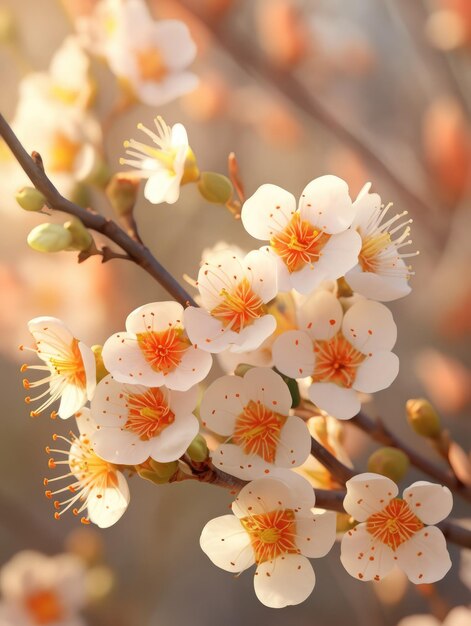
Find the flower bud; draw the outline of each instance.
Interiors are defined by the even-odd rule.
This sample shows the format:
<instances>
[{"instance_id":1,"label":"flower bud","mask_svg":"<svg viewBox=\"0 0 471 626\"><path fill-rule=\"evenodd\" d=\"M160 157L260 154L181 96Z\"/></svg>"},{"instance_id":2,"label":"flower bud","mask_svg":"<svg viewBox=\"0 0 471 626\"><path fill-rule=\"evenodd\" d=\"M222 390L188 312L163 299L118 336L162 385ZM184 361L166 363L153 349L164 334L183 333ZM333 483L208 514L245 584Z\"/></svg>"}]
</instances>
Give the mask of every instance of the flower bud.
<instances>
[{"instance_id":1,"label":"flower bud","mask_svg":"<svg viewBox=\"0 0 471 626\"><path fill-rule=\"evenodd\" d=\"M441 430L441 425L439 415L428 400L420 398L421 399L409 399L406 404L407 418L412 429L419 435L433 439L439 437Z\"/></svg>"},{"instance_id":2,"label":"flower bud","mask_svg":"<svg viewBox=\"0 0 471 626\"><path fill-rule=\"evenodd\" d=\"M89 250L93 243L93 238L88 230L78 218L64 223L64 228L71 234L72 240L69 248L70 250L85 251Z\"/></svg>"},{"instance_id":3,"label":"flower bud","mask_svg":"<svg viewBox=\"0 0 471 626\"><path fill-rule=\"evenodd\" d=\"M231 198L233 194L233 187L231 181L226 176L213 172L203 172L198 183L198 188L200 193L208 202L225 205Z\"/></svg>"},{"instance_id":4,"label":"flower bud","mask_svg":"<svg viewBox=\"0 0 471 626\"><path fill-rule=\"evenodd\" d=\"M188 448L186 452L192 461L198 462L202 462L207 460L209 454L207 445L206 441L202 435L198 434L193 440Z\"/></svg>"},{"instance_id":5,"label":"flower bud","mask_svg":"<svg viewBox=\"0 0 471 626\"><path fill-rule=\"evenodd\" d=\"M36 226L30 233L27 238L28 245L33 249L39 252L56 252L68 249L72 242L72 235L63 225L51 223L47 223Z\"/></svg>"},{"instance_id":6,"label":"flower bud","mask_svg":"<svg viewBox=\"0 0 471 626\"><path fill-rule=\"evenodd\" d=\"M42 210L46 202L45 198L42 193L33 187L24 187L18 191L15 196L16 200L21 207L22 208L27 211L37 212Z\"/></svg>"},{"instance_id":7,"label":"flower bud","mask_svg":"<svg viewBox=\"0 0 471 626\"><path fill-rule=\"evenodd\" d=\"M368 461L368 471L385 476L397 483L404 477L408 470L410 463L406 454L397 448L389 447L385 447L377 450L371 455Z\"/></svg>"},{"instance_id":8,"label":"flower bud","mask_svg":"<svg viewBox=\"0 0 471 626\"><path fill-rule=\"evenodd\" d=\"M93 354L94 352L96 367L96 382L98 383L105 377L109 374L104 364L102 356L102 351L103 347L100 345L94 345L91 347Z\"/></svg>"},{"instance_id":9,"label":"flower bud","mask_svg":"<svg viewBox=\"0 0 471 626\"><path fill-rule=\"evenodd\" d=\"M178 461L174 461L166 463L160 463L150 458L148 461L135 467L136 470L139 476L156 484L167 484L177 471L178 469Z\"/></svg>"},{"instance_id":10,"label":"flower bud","mask_svg":"<svg viewBox=\"0 0 471 626\"><path fill-rule=\"evenodd\" d=\"M138 177L125 173L116 173L111 179L106 188L106 194L113 208L118 216L123 216L132 214L137 198L139 190L140 180Z\"/></svg>"}]
</instances>

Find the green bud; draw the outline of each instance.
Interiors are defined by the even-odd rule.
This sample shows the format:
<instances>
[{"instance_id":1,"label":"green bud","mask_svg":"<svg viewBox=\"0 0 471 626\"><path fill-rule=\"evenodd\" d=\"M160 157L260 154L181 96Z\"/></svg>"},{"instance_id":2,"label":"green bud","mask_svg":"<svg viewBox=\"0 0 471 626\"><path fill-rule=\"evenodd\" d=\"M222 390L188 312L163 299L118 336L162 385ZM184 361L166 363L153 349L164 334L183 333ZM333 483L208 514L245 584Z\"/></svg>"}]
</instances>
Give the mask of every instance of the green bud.
<instances>
[{"instance_id":1,"label":"green bud","mask_svg":"<svg viewBox=\"0 0 471 626\"><path fill-rule=\"evenodd\" d=\"M151 459L142 465L134 466L139 476L156 484L164 484L168 483L178 470L178 461L174 461L167 463L160 463Z\"/></svg>"},{"instance_id":2,"label":"green bud","mask_svg":"<svg viewBox=\"0 0 471 626\"><path fill-rule=\"evenodd\" d=\"M377 450L371 455L368 461L368 471L385 476L396 482L400 482L407 472L409 468L410 463L406 454L397 448L389 447L385 447Z\"/></svg>"},{"instance_id":3,"label":"green bud","mask_svg":"<svg viewBox=\"0 0 471 626\"><path fill-rule=\"evenodd\" d=\"M33 249L39 252L57 252L67 250L70 246L72 242L72 235L63 225L51 223L46 223L37 226L30 232L27 238L28 245Z\"/></svg>"},{"instance_id":4,"label":"green bud","mask_svg":"<svg viewBox=\"0 0 471 626\"><path fill-rule=\"evenodd\" d=\"M275 368L273 368L276 373L282 378L288 387L291 395L292 401L291 407L294 408L300 405L301 399L299 388L297 381L285 375L280 372Z\"/></svg>"},{"instance_id":5,"label":"green bud","mask_svg":"<svg viewBox=\"0 0 471 626\"><path fill-rule=\"evenodd\" d=\"M71 194L70 200L82 207L82 208L87 208L90 204L90 199L91 201L90 193L89 189L86 184L78 183L80 184L76 184Z\"/></svg>"},{"instance_id":6,"label":"green bud","mask_svg":"<svg viewBox=\"0 0 471 626\"><path fill-rule=\"evenodd\" d=\"M109 374L104 364L102 356L102 351L103 347L100 345L94 345L91 347L93 354L94 352L96 367L96 379L98 383L105 377Z\"/></svg>"},{"instance_id":7,"label":"green bud","mask_svg":"<svg viewBox=\"0 0 471 626\"><path fill-rule=\"evenodd\" d=\"M206 441L202 435L198 434L193 440L188 448L186 452L192 461L198 462L202 462L206 461L209 455L208 449Z\"/></svg>"},{"instance_id":8,"label":"green bud","mask_svg":"<svg viewBox=\"0 0 471 626\"><path fill-rule=\"evenodd\" d=\"M95 185L101 189L105 189L110 180L111 173L108 165L102 158L97 158L90 172L87 176L84 181L88 184Z\"/></svg>"},{"instance_id":9,"label":"green bud","mask_svg":"<svg viewBox=\"0 0 471 626\"><path fill-rule=\"evenodd\" d=\"M64 223L64 227L70 234L72 239L69 248L67 249L81 251L88 251L93 243L93 238L88 230L79 219L74 218L73 220Z\"/></svg>"},{"instance_id":10,"label":"green bud","mask_svg":"<svg viewBox=\"0 0 471 626\"><path fill-rule=\"evenodd\" d=\"M441 429L440 417L430 402L425 399L421 398L419 399L409 399L406 404L407 418L412 429L418 434L422 436L434 439L440 437Z\"/></svg>"},{"instance_id":11,"label":"green bud","mask_svg":"<svg viewBox=\"0 0 471 626\"><path fill-rule=\"evenodd\" d=\"M198 183L198 188L201 195L209 202L225 205L231 198L233 194L233 186L230 180L226 176L213 172L203 172Z\"/></svg>"},{"instance_id":12,"label":"green bud","mask_svg":"<svg viewBox=\"0 0 471 626\"><path fill-rule=\"evenodd\" d=\"M15 197L17 202L24 210L29 211L36 212L41 211L45 204L46 204L46 200L42 193L33 187L24 187L17 192Z\"/></svg>"},{"instance_id":13,"label":"green bud","mask_svg":"<svg viewBox=\"0 0 471 626\"><path fill-rule=\"evenodd\" d=\"M118 216L123 216L132 214L138 196L140 179L131 174L123 173L117 173L112 177L107 186L105 192L113 208Z\"/></svg>"}]
</instances>

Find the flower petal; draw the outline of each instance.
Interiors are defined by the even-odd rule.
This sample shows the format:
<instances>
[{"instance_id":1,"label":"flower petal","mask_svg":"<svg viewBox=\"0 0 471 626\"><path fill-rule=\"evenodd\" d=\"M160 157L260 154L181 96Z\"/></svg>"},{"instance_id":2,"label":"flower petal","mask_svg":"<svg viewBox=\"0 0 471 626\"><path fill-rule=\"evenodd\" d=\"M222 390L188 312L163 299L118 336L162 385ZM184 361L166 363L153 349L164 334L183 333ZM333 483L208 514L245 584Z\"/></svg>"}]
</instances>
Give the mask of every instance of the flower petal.
<instances>
[{"instance_id":1,"label":"flower petal","mask_svg":"<svg viewBox=\"0 0 471 626\"><path fill-rule=\"evenodd\" d=\"M314 293L305 300L298 309L297 316L299 329L305 332L313 339L326 340L331 338L338 332L343 316L343 312L342 307L338 299L333 293L323 290L319 290Z\"/></svg>"},{"instance_id":2,"label":"flower petal","mask_svg":"<svg viewBox=\"0 0 471 626\"><path fill-rule=\"evenodd\" d=\"M236 339L237 334L230 330L226 330L223 326L222 322L211 316L205 309L189 306L184 312L185 327L191 342L202 350L213 353L218 353L228 348L231 343Z\"/></svg>"},{"instance_id":3,"label":"flower petal","mask_svg":"<svg viewBox=\"0 0 471 626\"><path fill-rule=\"evenodd\" d=\"M250 516L291 507L296 505L291 494L291 491L287 484L274 478L261 478L255 480L243 487L232 504L233 513L240 518Z\"/></svg>"},{"instance_id":4,"label":"flower petal","mask_svg":"<svg viewBox=\"0 0 471 626\"><path fill-rule=\"evenodd\" d=\"M373 393L390 386L397 376L399 371L399 359L394 353L386 351L377 351L363 361L357 369L356 376L352 386L357 390L366 393Z\"/></svg>"},{"instance_id":5,"label":"flower petal","mask_svg":"<svg viewBox=\"0 0 471 626\"><path fill-rule=\"evenodd\" d=\"M139 437L135 434L118 428L103 428L95 433L92 438L92 446L97 455L103 459L112 463L127 465L137 465L147 460L150 454L150 441L140 441Z\"/></svg>"},{"instance_id":6,"label":"flower petal","mask_svg":"<svg viewBox=\"0 0 471 626\"><path fill-rule=\"evenodd\" d=\"M184 22L174 19L166 19L154 22L153 26L155 46L162 54L165 60L165 65L171 69L176 70L184 68L191 64L196 57L197 49L189 30Z\"/></svg>"},{"instance_id":7,"label":"flower petal","mask_svg":"<svg viewBox=\"0 0 471 626\"><path fill-rule=\"evenodd\" d=\"M171 300L166 302L156 302L147 304L139 307L129 314L126 320L126 329L128 333L138 334L146 332L159 332L167 330L172 327L179 328L183 328L183 307L178 303Z\"/></svg>"},{"instance_id":8,"label":"flower petal","mask_svg":"<svg viewBox=\"0 0 471 626\"><path fill-rule=\"evenodd\" d=\"M256 239L265 240L270 240L273 234L281 231L288 223L296 210L296 202L295 198L292 194L278 186L270 184L264 184L258 188L256 192L249 198L245 202L242 208L241 215L241 220L246 231Z\"/></svg>"},{"instance_id":9,"label":"flower petal","mask_svg":"<svg viewBox=\"0 0 471 626\"><path fill-rule=\"evenodd\" d=\"M243 264L246 270L246 274L250 282L252 290L266 303L274 298L277 294L277 274L276 263L272 255L267 252L266 247L259 250L253 250L246 255L243 261Z\"/></svg>"},{"instance_id":10,"label":"flower petal","mask_svg":"<svg viewBox=\"0 0 471 626\"><path fill-rule=\"evenodd\" d=\"M353 346L365 354L378 350L383 350L388 351L392 349L396 341L397 335L397 329L390 311L383 305L377 302L366 300L357 301L345 314L342 326L342 331L344 335Z\"/></svg>"},{"instance_id":11,"label":"flower petal","mask_svg":"<svg viewBox=\"0 0 471 626\"><path fill-rule=\"evenodd\" d=\"M452 566L445 538L442 532L436 526L431 526L423 528L412 536L409 540L401 544L396 551L397 563L408 577L410 581L416 584L423 584L432 583L442 579Z\"/></svg>"},{"instance_id":12,"label":"flower petal","mask_svg":"<svg viewBox=\"0 0 471 626\"><path fill-rule=\"evenodd\" d=\"M307 426L303 420L296 416L290 416L281 431L275 459L275 466L282 468L293 468L302 465L309 456L311 447L311 437Z\"/></svg>"},{"instance_id":13,"label":"flower petal","mask_svg":"<svg viewBox=\"0 0 471 626\"><path fill-rule=\"evenodd\" d=\"M343 503L345 510L355 519L361 522L366 521L369 516L382 510L386 507L390 500L396 497L398 493L398 486L390 479L380 475L372 473L363 473L355 476L346 482L347 494Z\"/></svg>"},{"instance_id":14,"label":"flower petal","mask_svg":"<svg viewBox=\"0 0 471 626\"><path fill-rule=\"evenodd\" d=\"M226 291L231 293L236 285L245 277L245 270L242 261L239 257L233 250L228 249L224 250L214 251L211 256L211 261L203 263L198 274L198 288L200 292L202 304L207 310L211 310L217 306L222 299L221 293Z\"/></svg>"},{"instance_id":15,"label":"flower petal","mask_svg":"<svg viewBox=\"0 0 471 626\"><path fill-rule=\"evenodd\" d=\"M332 512L326 512L313 515L309 517L296 515L296 545L304 556L312 558L319 558L325 556L330 550L335 543L336 535L336 514Z\"/></svg>"},{"instance_id":16,"label":"flower petal","mask_svg":"<svg viewBox=\"0 0 471 626\"><path fill-rule=\"evenodd\" d=\"M116 472L117 482L116 486L103 489L92 489L87 500L88 516L91 522L102 528L107 528L113 525L122 517L128 506L130 499L130 495L127 481L121 472Z\"/></svg>"},{"instance_id":17,"label":"flower petal","mask_svg":"<svg viewBox=\"0 0 471 626\"><path fill-rule=\"evenodd\" d=\"M426 524L435 524L446 518L450 513L453 507L453 497L450 490L447 487L425 481L417 481L404 490L403 497L417 517Z\"/></svg>"},{"instance_id":18,"label":"flower petal","mask_svg":"<svg viewBox=\"0 0 471 626\"><path fill-rule=\"evenodd\" d=\"M325 175L315 179L308 184L303 191L299 203L299 208L302 218L332 234L344 231L351 225L355 215L350 197L347 182L333 175Z\"/></svg>"},{"instance_id":19,"label":"flower petal","mask_svg":"<svg viewBox=\"0 0 471 626\"><path fill-rule=\"evenodd\" d=\"M194 438L198 434L199 424L197 418L191 414L189 415L176 415L174 422L163 430L159 435L149 440L149 455L155 460L162 463L166 463L176 460L182 456Z\"/></svg>"},{"instance_id":20,"label":"flower petal","mask_svg":"<svg viewBox=\"0 0 471 626\"><path fill-rule=\"evenodd\" d=\"M243 379L238 376L223 376L214 381L205 392L200 407L200 415L204 425L218 434L227 436L232 434L234 429L236 417L242 412L249 399L246 394Z\"/></svg>"},{"instance_id":21,"label":"flower petal","mask_svg":"<svg viewBox=\"0 0 471 626\"><path fill-rule=\"evenodd\" d=\"M213 563L217 566L227 571L236 573L243 571L255 563L254 554L252 547L249 534L246 532L238 518L233 515L225 515L211 520L206 524L202 531L200 539L200 544L201 548Z\"/></svg>"},{"instance_id":22,"label":"flower petal","mask_svg":"<svg viewBox=\"0 0 471 626\"><path fill-rule=\"evenodd\" d=\"M345 388L339 386L334 383L313 383L309 389L308 393L310 400L320 408L338 419L349 419L358 413L361 407L361 403L354 389Z\"/></svg>"},{"instance_id":23,"label":"flower petal","mask_svg":"<svg viewBox=\"0 0 471 626\"><path fill-rule=\"evenodd\" d=\"M181 178L179 178L165 169L157 170L149 176L144 188L144 196L151 204L158 204L165 202L174 203L178 199L180 182ZM175 189L177 189L177 193L176 195Z\"/></svg>"},{"instance_id":24,"label":"flower petal","mask_svg":"<svg viewBox=\"0 0 471 626\"><path fill-rule=\"evenodd\" d=\"M85 389L73 384L66 384L62 392L58 412L59 418L66 419L73 415L78 411L86 404L88 397Z\"/></svg>"},{"instance_id":25,"label":"flower petal","mask_svg":"<svg viewBox=\"0 0 471 626\"><path fill-rule=\"evenodd\" d=\"M360 228L366 229L371 218L375 213L381 209L381 197L376 193L369 193L369 189L371 188L371 183L367 182L363 187L358 194L357 198L353 203L353 208L355 212L355 216L351 225L353 229Z\"/></svg>"},{"instance_id":26,"label":"flower petal","mask_svg":"<svg viewBox=\"0 0 471 626\"><path fill-rule=\"evenodd\" d=\"M280 375L269 368L253 368L247 371L243 379L246 398L255 402L259 401L266 407L282 415L288 415L292 402L290 391Z\"/></svg>"},{"instance_id":27,"label":"flower petal","mask_svg":"<svg viewBox=\"0 0 471 626\"><path fill-rule=\"evenodd\" d=\"M388 574L395 565L394 554L391 548L385 544L375 539L366 529L366 524L361 524L346 532L342 538L340 559L347 572L353 577L364 581L379 580Z\"/></svg>"},{"instance_id":28,"label":"flower petal","mask_svg":"<svg viewBox=\"0 0 471 626\"><path fill-rule=\"evenodd\" d=\"M253 454L245 454L244 450L239 446L234 444L221 444L212 454L212 461L214 465L223 471L242 480L249 481L271 474L272 465L264 461L260 456Z\"/></svg>"},{"instance_id":29,"label":"flower petal","mask_svg":"<svg viewBox=\"0 0 471 626\"><path fill-rule=\"evenodd\" d=\"M286 331L275 340L272 349L273 360L277 369L284 374L293 378L304 378L312 374L314 370L315 357L312 340L305 332L292 330L294 331Z\"/></svg>"},{"instance_id":30,"label":"flower petal","mask_svg":"<svg viewBox=\"0 0 471 626\"><path fill-rule=\"evenodd\" d=\"M269 337L273 334L276 329L277 324L274 316L267 314L257 319L238 333L232 333L233 342L230 348L232 352L249 352L255 350Z\"/></svg>"},{"instance_id":31,"label":"flower petal","mask_svg":"<svg viewBox=\"0 0 471 626\"><path fill-rule=\"evenodd\" d=\"M402 276L390 276L377 273L362 271L360 266L358 265L345 274L345 278L351 289L367 298L384 302L392 301L403 297L407 295L411 292L411 288L407 279ZM403 263L401 258L396 263Z\"/></svg>"},{"instance_id":32,"label":"flower petal","mask_svg":"<svg viewBox=\"0 0 471 626\"><path fill-rule=\"evenodd\" d=\"M315 575L312 566L307 558L301 555L287 554L276 558L274 561L267 561L258 565L254 579L254 588L258 599L266 606L273 608L281 608L291 605L296 605L304 601L311 593L315 585Z\"/></svg>"},{"instance_id":33,"label":"flower petal","mask_svg":"<svg viewBox=\"0 0 471 626\"><path fill-rule=\"evenodd\" d=\"M212 364L212 358L211 354L191 345L183 354L181 361L175 369L164 376L163 383L170 389L180 391L186 391L204 379L210 371Z\"/></svg>"},{"instance_id":34,"label":"flower petal","mask_svg":"<svg viewBox=\"0 0 471 626\"><path fill-rule=\"evenodd\" d=\"M126 332L120 332L113 335L106 340L102 350L102 356L105 367L113 376L119 382L132 384L141 383L150 386L159 386L164 384L164 377L162 373L155 371L145 359L142 352L139 347L135 334Z\"/></svg>"},{"instance_id":35,"label":"flower petal","mask_svg":"<svg viewBox=\"0 0 471 626\"><path fill-rule=\"evenodd\" d=\"M350 229L335 235L333 234L322 250L317 266L318 271L326 277L325 280L331 280L336 279L344 275L358 263L358 256L361 249L361 237L357 232Z\"/></svg>"}]
</instances>

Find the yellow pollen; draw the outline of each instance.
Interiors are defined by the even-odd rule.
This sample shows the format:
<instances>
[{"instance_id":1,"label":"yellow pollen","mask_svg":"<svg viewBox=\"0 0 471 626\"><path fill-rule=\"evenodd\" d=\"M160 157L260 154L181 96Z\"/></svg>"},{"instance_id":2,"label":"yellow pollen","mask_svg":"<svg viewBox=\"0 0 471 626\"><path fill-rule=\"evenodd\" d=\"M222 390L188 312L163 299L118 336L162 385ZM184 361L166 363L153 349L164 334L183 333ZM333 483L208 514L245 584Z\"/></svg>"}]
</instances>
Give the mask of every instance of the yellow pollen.
<instances>
[{"instance_id":1,"label":"yellow pollen","mask_svg":"<svg viewBox=\"0 0 471 626\"><path fill-rule=\"evenodd\" d=\"M295 212L289 223L283 230L272 237L270 244L275 253L281 257L287 268L290 273L301 270L305 265L315 263L320 257L322 248L326 245L330 237L328 233L321 232L314 227L310 222L301 219L299 212Z\"/></svg>"},{"instance_id":2,"label":"yellow pollen","mask_svg":"<svg viewBox=\"0 0 471 626\"><path fill-rule=\"evenodd\" d=\"M168 70L166 66L162 55L159 51L152 47L143 49L136 52L136 57L140 78L145 81L149 81L160 82L168 75Z\"/></svg>"},{"instance_id":3,"label":"yellow pollen","mask_svg":"<svg viewBox=\"0 0 471 626\"><path fill-rule=\"evenodd\" d=\"M151 331L137 334L137 338L138 344L145 359L154 371L166 374L176 369L180 363L184 354L191 344L182 329L171 328L165 331L157 332Z\"/></svg>"},{"instance_id":4,"label":"yellow pollen","mask_svg":"<svg viewBox=\"0 0 471 626\"><path fill-rule=\"evenodd\" d=\"M239 332L259 318L265 314L265 306L261 298L253 292L248 279L244 278L235 288L231 293L224 288L219 295L222 297L222 302L211 311L211 315L222 321L224 326L236 332Z\"/></svg>"},{"instance_id":5,"label":"yellow pollen","mask_svg":"<svg viewBox=\"0 0 471 626\"><path fill-rule=\"evenodd\" d=\"M353 345L339 332L331 340L320 340L315 342L314 346L314 350L316 357L315 368L312 376L313 382L331 382L343 387L350 388L355 380L357 369L367 356L355 349Z\"/></svg>"},{"instance_id":6,"label":"yellow pollen","mask_svg":"<svg viewBox=\"0 0 471 626\"><path fill-rule=\"evenodd\" d=\"M272 560L279 556L286 554L298 554L299 550L296 545L296 527L295 514L292 509L284 509L261 514L253 515L239 519L242 525L249 535L257 564Z\"/></svg>"},{"instance_id":7,"label":"yellow pollen","mask_svg":"<svg viewBox=\"0 0 471 626\"><path fill-rule=\"evenodd\" d=\"M377 258L379 254L389 246L391 245L391 238L389 232L385 232L381 233L377 233L363 239L361 251L360 252L358 261L363 271L368 272L377 272L379 264Z\"/></svg>"},{"instance_id":8,"label":"yellow pollen","mask_svg":"<svg viewBox=\"0 0 471 626\"><path fill-rule=\"evenodd\" d=\"M71 172L73 169L74 163L81 148L81 144L70 139L63 134L58 132L55 136L50 155L49 169L54 172Z\"/></svg>"},{"instance_id":9,"label":"yellow pollen","mask_svg":"<svg viewBox=\"0 0 471 626\"><path fill-rule=\"evenodd\" d=\"M144 394L129 394L127 401L128 413L128 418L124 427L125 429L138 435L141 440L148 440L158 435L175 420L175 415L166 403L165 398L160 388L149 388Z\"/></svg>"},{"instance_id":10,"label":"yellow pollen","mask_svg":"<svg viewBox=\"0 0 471 626\"><path fill-rule=\"evenodd\" d=\"M287 417L279 414L269 409L259 402L255 402L251 400L244 408L242 413L236 419L234 433L232 439L234 443L241 446L246 454L255 454L262 458L269 463L274 463L276 455L281 431L286 422Z\"/></svg>"},{"instance_id":11,"label":"yellow pollen","mask_svg":"<svg viewBox=\"0 0 471 626\"><path fill-rule=\"evenodd\" d=\"M397 498L393 498L383 510L370 516L367 521L367 531L377 539L388 546L394 551L404 542L410 539L413 535L425 526L422 522L411 510L408 504L404 500Z\"/></svg>"}]
</instances>

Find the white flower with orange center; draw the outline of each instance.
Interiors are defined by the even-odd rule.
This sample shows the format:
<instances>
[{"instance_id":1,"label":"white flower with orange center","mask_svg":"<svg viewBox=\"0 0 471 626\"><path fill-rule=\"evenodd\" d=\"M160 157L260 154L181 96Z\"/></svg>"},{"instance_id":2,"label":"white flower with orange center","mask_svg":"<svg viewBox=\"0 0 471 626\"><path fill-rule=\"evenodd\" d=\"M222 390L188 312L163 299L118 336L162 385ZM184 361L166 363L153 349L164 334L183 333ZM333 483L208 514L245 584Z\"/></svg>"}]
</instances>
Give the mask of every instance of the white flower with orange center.
<instances>
[{"instance_id":1,"label":"white flower with orange center","mask_svg":"<svg viewBox=\"0 0 471 626\"><path fill-rule=\"evenodd\" d=\"M356 213L351 227L361 235L362 243L357 265L348 272L345 277L348 283L354 291L374 300L389 301L400 298L410 293L409 279L413 273L411 267L407 263L408 258L416 256L418 252L409 253L401 251L412 243L410 239L410 226L411 220L402 221L407 211L389 218L385 219L392 205L382 206L380 196L376 193L369 193L371 183L367 183L360 192L353 205Z\"/></svg>"},{"instance_id":2,"label":"white flower with orange center","mask_svg":"<svg viewBox=\"0 0 471 626\"><path fill-rule=\"evenodd\" d=\"M77 27L85 45L94 52L104 56L114 74L126 84L141 102L154 106L167 103L196 88L199 80L194 73L187 71L188 66L194 61L197 49L188 29L183 22L174 19L154 21L144 0L103 0L97 6L92 15L78 20Z\"/></svg>"},{"instance_id":3,"label":"white flower with orange center","mask_svg":"<svg viewBox=\"0 0 471 626\"><path fill-rule=\"evenodd\" d=\"M312 382L308 391L309 399L321 409L338 419L350 419L360 410L361 405L357 392L372 393L388 387L398 375L399 359L391 352L396 340L397 330L390 311L380 303L362 299L356 302L344 313L341 305L335 294L325 291L317 291L305 301L298 311L298 322L300 330L287 331L275 340L272 352L275 365L280 372L293 378L311 377Z\"/></svg>"},{"instance_id":4,"label":"white flower with orange center","mask_svg":"<svg viewBox=\"0 0 471 626\"><path fill-rule=\"evenodd\" d=\"M230 251L223 251L213 254L210 262L206 261L199 270L197 285L200 293L201 308L189 307L184 312L185 325L191 341L203 350L214 353L220 352L228 348L235 352L255 351L276 329L276 319L267 313L266 304L276 296L277 290L276 269L274 261L266 252L255 250L250 252L243 258Z\"/></svg>"},{"instance_id":5,"label":"white flower with orange center","mask_svg":"<svg viewBox=\"0 0 471 626\"><path fill-rule=\"evenodd\" d=\"M25 398L26 403L42 401L39 407L31 411L31 416L36 417L55 402L60 399L60 404L58 410L51 413L52 418L58 415L63 419L68 418L84 406L86 402L92 398L96 384L96 371L95 358L91 349L74 336L61 320L51 317L38 317L28 322L28 328L33 336L36 345L34 349L20 346L20 350L28 350L35 352L44 365L33 365L25 364L21 366L22 373L31 370L45 373L44 378L33 381L26 378L22 381L24 388L31 391L46 384L46 390L36 396L29 396Z\"/></svg>"},{"instance_id":6,"label":"white flower with orange center","mask_svg":"<svg viewBox=\"0 0 471 626\"><path fill-rule=\"evenodd\" d=\"M64 474L44 479L45 495L53 501L55 510L54 519L60 519L65 512L71 510L74 515L81 518L82 523L87 524L91 522L102 528L110 527L118 521L126 511L130 498L127 482L122 472L117 466L104 460L96 454L92 446L92 438L97 430L97 423L92 419L89 408L83 408L76 416L80 434L78 438L72 431L68 438L57 434L53 435L54 445L46 447L46 453L50 455L48 465L51 470L64 466L66 470Z\"/></svg>"},{"instance_id":7,"label":"white flower with orange center","mask_svg":"<svg viewBox=\"0 0 471 626\"><path fill-rule=\"evenodd\" d=\"M344 500L344 508L359 524L343 535L341 547L341 562L349 574L358 579L365 581L382 579L397 565L406 574L410 581L416 584L433 583L443 578L450 568L451 563L443 533L434 525L448 516L453 506L452 495L449 489L440 485L422 481L415 482L403 492L403 498L398 498L398 486L388 478L372 473L363 473L346 482L347 494Z\"/></svg>"},{"instance_id":8,"label":"white flower with orange center","mask_svg":"<svg viewBox=\"0 0 471 626\"><path fill-rule=\"evenodd\" d=\"M214 519L207 523L201 534L200 543L202 549L216 566L233 573L239 573L256 564L254 586L257 597L264 605L274 608L280 608L301 603L309 596L315 586L315 575L308 558L320 558L329 552L335 541L335 513L314 513L312 509L315 502L314 492L308 482L292 472L282 471L277 478L263 478L255 480L243 488L232 505L233 515L226 515Z\"/></svg>"},{"instance_id":9,"label":"white flower with orange center","mask_svg":"<svg viewBox=\"0 0 471 626\"><path fill-rule=\"evenodd\" d=\"M244 480L249 480L267 475L275 468L293 468L302 464L310 454L311 438L307 426L301 418L289 415L292 402L290 391L281 377L270 368L253 368L248 371L243 378L238 376L223 376L211 384L205 393L200 408L200 416L205 427L226 438L226 442L219 446L212 454L212 460L215 466Z\"/></svg>"},{"instance_id":10,"label":"white flower with orange center","mask_svg":"<svg viewBox=\"0 0 471 626\"><path fill-rule=\"evenodd\" d=\"M154 146L132 139L124 143L127 155L132 158L120 158L120 164L128 165L137 169L136 176L147 179L144 190L144 195L150 203L157 204L164 202L171 204L175 203L179 198L181 185L198 179L199 173L194 154L189 146L187 134L183 125L179 123L170 128L160 116L154 119L156 132L147 128L142 124L138 124L138 129L145 133L153 141Z\"/></svg>"},{"instance_id":11,"label":"white flower with orange center","mask_svg":"<svg viewBox=\"0 0 471 626\"><path fill-rule=\"evenodd\" d=\"M158 387L165 384L167 388L185 391L205 378L212 366L212 356L192 343L189 339L183 323L183 307L176 302L168 301L144 305L131 312L126 320L126 331L120 332L110 337L104 344L102 354L105 366L117 381L134 384L141 384L151 387Z\"/></svg>"},{"instance_id":12,"label":"white flower with orange center","mask_svg":"<svg viewBox=\"0 0 471 626\"><path fill-rule=\"evenodd\" d=\"M136 465L144 462L149 458L164 463L176 460L182 456L198 432L199 428L198 420L193 414L197 401L197 386L183 392L170 390L165 387L148 387L120 383L107 376L98 385L91 407L91 414L98 427L92 439L93 447L99 456L113 463Z\"/></svg>"},{"instance_id":13,"label":"white flower with orange center","mask_svg":"<svg viewBox=\"0 0 471 626\"><path fill-rule=\"evenodd\" d=\"M269 241L268 251L277 261L279 291L289 291L292 287L302 294L308 294L323 281L341 277L357 264L361 243L360 234L349 228L355 216L348 190L348 185L340 178L330 175L320 177L310 182L303 191L297 209L295 198L292 194L277 186L270 184L263 185L243 204L241 218L246 231L257 239Z\"/></svg>"},{"instance_id":14,"label":"white flower with orange center","mask_svg":"<svg viewBox=\"0 0 471 626\"><path fill-rule=\"evenodd\" d=\"M77 613L85 606L87 600L86 579L86 570L81 559L70 554L62 554L52 557L46 556L38 552L26 550L18 553L0 569L0 589L2 597L0 604L0 621L3 626L84 626L84 622Z\"/></svg>"}]
</instances>

